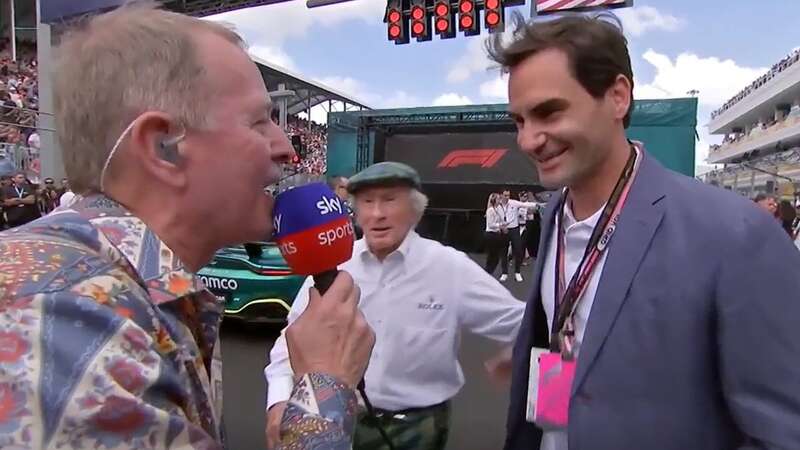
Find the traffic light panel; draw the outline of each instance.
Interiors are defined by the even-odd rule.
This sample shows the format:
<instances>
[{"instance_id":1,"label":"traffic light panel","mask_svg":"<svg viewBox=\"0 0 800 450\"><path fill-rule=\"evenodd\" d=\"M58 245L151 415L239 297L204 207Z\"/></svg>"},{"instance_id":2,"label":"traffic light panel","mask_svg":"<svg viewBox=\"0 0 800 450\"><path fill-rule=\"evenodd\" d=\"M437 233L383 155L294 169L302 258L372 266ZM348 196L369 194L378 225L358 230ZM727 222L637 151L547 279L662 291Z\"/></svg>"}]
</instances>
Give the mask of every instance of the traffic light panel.
<instances>
[{"instance_id":1,"label":"traffic light panel","mask_svg":"<svg viewBox=\"0 0 800 450\"><path fill-rule=\"evenodd\" d=\"M434 4L434 28L436 33L439 34L442 39L454 38L456 33L455 22L455 11L451 7L450 0L436 0Z\"/></svg>"},{"instance_id":2,"label":"traffic light panel","mask_svg":"<svg viewBox=\"0 0 800 450\"><path fill-rule=\"evenodd\" d=\"M409 42L408 27L408 23L404 18L402 6L402 0L387 0L387 6L386 13L387 31L388 39L395 42L395 44L405 44Z\"/></svg>"},{"instance_id":3,"label":"traffic light panel","mask_svg":"<svg viewBox=\"0 0 800 450\"><path fill-rule=\"evenodd\" d=\"M480 34L480 25L478 21L478 13L476 0L458 0L459 26L459 30L464 32L465 36L471 36Z\"/></svg>"},{"instance_id":4,"label":"traffic light panel","mask_svg":"<svg viewBox=\"0 0 800 450\"><path fill-rule=\"evenodd\" d=\"M502 0L485 0L484 5L485 8L484 13L484 18L485 26L490 33L492 33L504 30L504 8Z\"/></svg>"},{"instance_id":5,"label":"traffic light panel","mask_svg":"<svg viewBox=\"0 0 800 450\"><path fill-rule=\"evenodd\" d=\"M410 23L411 36L417 38L417 42L427 41L431 39L432 35L430 31L431 21L426 6L426 0L411 0L410 5L410 15L411 25Z\"/></svg>"}]
</instances>

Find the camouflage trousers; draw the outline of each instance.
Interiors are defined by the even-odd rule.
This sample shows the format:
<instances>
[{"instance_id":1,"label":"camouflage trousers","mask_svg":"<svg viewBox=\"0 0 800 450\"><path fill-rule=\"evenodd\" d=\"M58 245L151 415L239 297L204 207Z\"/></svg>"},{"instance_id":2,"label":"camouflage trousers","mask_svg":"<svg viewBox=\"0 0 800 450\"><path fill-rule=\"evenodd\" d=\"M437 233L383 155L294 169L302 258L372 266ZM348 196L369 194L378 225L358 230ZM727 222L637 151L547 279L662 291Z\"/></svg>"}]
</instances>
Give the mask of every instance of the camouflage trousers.
<instances>
[{"instance_id":1,"label":"camouflage trousers","mask_svg":"<svg viewBox=\"0 0 800 450\"><path fill-rule=\"evenodd\" d=\"M378 421L390 438L396 450L444 450L449 432L450 406L449 401L441 404L430 407L397 412L377 411ZM361 417L355 432L353 450L389 450L373 420L365 415Z\"/></svg>"}]
</instances>

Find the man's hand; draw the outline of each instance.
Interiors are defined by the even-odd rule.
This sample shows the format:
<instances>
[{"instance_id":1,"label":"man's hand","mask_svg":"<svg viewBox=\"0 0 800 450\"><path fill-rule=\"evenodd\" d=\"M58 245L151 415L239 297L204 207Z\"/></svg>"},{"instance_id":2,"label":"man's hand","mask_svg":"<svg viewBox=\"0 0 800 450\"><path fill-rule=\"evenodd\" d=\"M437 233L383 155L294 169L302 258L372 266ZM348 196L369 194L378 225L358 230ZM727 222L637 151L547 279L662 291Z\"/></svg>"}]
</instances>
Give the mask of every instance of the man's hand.
<instances>
[{"instance_id":1,"label":"man's hand","mask_svg":"<svg viewBox=\"0 0 800 450\"><path fill-rule=\"evenodd\" d=\"M509 347L485 362L484 365L491 380L501 386L506 386L510 384L512 372L512 348Z\"/></svg>"},{"instance_id":2,"label":"man's hand","mask_svg":"<svg viewBox=\"0 0 800 450\"><path fill-rule=\"evenodd\" d=\"M284 412L288 402L278 402L271 407L267 412L266 427L266 436L267 448L271 450L277 448L280 441L280 426Z\"/></svg>"},{"instance_id":3,"label":"man's hand","mask_svg":"<svg viewBox=\"0 0 800 450\"><path fill-rule=\"evenodd\" d=\"M362 378L367 367L375 340L375 336L358 307L360 291L349 274L341 272L326 294L322 297L315 288L310 289L308 306L298 319L285 332L290 361L295 377L300 377L308 373L324 373L334 377L354 389Z\"/></svg>"}]
</instances>

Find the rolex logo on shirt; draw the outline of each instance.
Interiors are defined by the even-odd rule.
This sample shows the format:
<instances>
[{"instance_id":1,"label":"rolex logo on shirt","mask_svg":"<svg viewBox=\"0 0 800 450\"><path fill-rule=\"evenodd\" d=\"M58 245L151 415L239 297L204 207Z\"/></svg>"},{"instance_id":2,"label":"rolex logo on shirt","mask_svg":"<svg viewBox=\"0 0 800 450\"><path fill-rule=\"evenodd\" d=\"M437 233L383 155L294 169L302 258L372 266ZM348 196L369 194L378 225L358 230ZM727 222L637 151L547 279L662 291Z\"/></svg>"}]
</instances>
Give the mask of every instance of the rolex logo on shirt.
<instances>
[{"instance_id":1,"label":"rolex logo on shirt","mask_svg":"<svg viewBox=\"0 0 800 450\"><path fill-rule=\"evenodd\" d=\"M442 310L444 309L444 305L440 303L436 303L433 297L431 297L428 301L427 303L418 303L418 309L429 310Z\"/></svg>"}]
</instances>

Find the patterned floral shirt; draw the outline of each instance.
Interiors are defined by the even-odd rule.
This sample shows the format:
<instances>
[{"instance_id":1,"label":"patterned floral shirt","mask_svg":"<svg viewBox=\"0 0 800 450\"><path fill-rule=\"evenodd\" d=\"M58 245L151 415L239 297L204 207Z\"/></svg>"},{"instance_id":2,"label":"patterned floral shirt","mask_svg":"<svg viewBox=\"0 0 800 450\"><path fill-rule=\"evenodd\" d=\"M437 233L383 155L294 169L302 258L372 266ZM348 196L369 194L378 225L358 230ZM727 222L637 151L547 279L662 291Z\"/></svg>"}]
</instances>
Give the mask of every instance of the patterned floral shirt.
<instances>
[{"instance_id":1,"label":"patterned floral shirt","mask_svg":"<svg viewBox=\"0 0 800 450\"><path fill-rule=\"evenodd\" d=\"M175 254L140 221L116 202L94 195L24 226L0 234L0 448L36 449L45 448L92 448L96 449L147 448L181 448L212 449L223 448L221 359L218 332L223 306L205 287L198 277L186 270ZM308 387L297 393L316 400L318 391L325 395L319 400L296 403L293 415L287 414L287 448L345 448L337 446L303 446L310 434L299 430L337 430L339 436L352 436L352 425L343 417L353 417L352 392L321 375L316 384L303 379Z\"/></svg>"}]
</instances>

